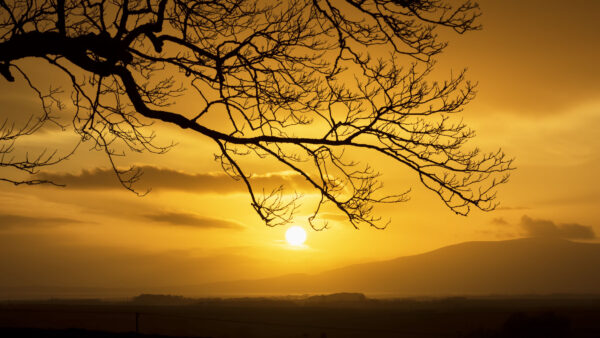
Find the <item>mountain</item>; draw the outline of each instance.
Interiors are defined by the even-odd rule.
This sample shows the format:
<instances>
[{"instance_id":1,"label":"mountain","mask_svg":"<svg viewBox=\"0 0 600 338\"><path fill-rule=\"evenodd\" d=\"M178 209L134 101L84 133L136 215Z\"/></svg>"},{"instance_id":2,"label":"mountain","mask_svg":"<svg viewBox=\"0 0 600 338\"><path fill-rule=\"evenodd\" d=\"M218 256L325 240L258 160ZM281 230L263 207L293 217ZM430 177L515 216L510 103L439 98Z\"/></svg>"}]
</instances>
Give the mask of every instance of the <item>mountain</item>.
<instances>
[{"instance_id":1,"label":"mountain","mask_svg":"<svg viewBox=\"0 0 600 338\"><path fill-rule=\"evenodd\" d=\"M507 241L469 242L444 247L427 253L384 261L349 266L313 275L297 274L265 279L222 282L202 285L199 291L204 294L280 294L303 293L357 292L403 296L493 295L554 294L600 294L600 244L572 242L567 240L548 238L528 238Z\"/></svg>"}]
</instances>

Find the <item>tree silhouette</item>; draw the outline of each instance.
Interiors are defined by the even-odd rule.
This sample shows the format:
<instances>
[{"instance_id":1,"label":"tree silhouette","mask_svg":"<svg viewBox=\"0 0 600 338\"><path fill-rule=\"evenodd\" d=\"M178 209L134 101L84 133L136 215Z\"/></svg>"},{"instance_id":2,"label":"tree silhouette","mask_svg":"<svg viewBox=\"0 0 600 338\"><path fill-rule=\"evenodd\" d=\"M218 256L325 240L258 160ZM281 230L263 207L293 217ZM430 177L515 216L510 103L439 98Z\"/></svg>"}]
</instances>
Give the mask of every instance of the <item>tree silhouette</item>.
<instances>
[{"instance_id":1,"label":"tree silhouette","mask_svg":"<svg viewBox=\"0 0 600 338\"><path fill-rule=\"evenodd\" d=\"M486 211L495 208L495 187L507 180L511 162L501 151L485 154L476 149L465 150L464 143L475 135L464 123L450 120L448 115L459 111L475 96L474 85L465 79L463 71L442 82L427 82L435 57L447 44L438 40L436 29L445 26L459 33L477 29L478 5L469 1L454 7L439 0L289 0L276 2L244 0L81 0L0 0L0 71L6 81L26 80L41 98L44 115L21 130L5 124L3 141L35 132L44 122L55 121L49 106L62 106L55 92L43 93L29 79L27 70L18 62L26 58L42 58L47 66L62 71L72 83L73 127L84 142L92 142L97 149L105 152L121 184L131 191L140 173L134 168L122 171L113 159L125 149L163 154L173 145L159 146L148 126L157 120L204 135L216 143L221 152L215 155L225 172L246 185L254 209L265 223L272 226L290 221L299 196L288 198L281 188L261 194L252 182L250 171L239 159L248 155L274 159L306 180L321 198L308 220L314 228L321 228L314 220L326 204L333 204L356 227L362 224L385 227L373 213L373 204L406 201L408 192L384 194L377 170L356 160L356 151L378 154L414 171L423 185L437 194L450 209L465 216L473 206ZM3 158L0 162L29 172L64 159L53 154L19 163ZM195 105L186 108L174 107L181 96L191 96Z\"/></svg>"}]
</instances>

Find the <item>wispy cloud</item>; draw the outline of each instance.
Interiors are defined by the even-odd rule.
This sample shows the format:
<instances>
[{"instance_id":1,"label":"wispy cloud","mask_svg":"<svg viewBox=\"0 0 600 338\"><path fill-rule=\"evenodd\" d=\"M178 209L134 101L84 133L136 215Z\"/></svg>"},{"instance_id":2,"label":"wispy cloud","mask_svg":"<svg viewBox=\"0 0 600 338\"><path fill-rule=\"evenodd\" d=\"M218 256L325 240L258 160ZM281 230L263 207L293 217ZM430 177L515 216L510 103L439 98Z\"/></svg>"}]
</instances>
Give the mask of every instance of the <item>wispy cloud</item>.
<instances>
[{"instance_id":1,"label":"wispy cloud","mask_svg":"<svg viewBox=\"0 0 600 338\"><path fill-rule=\"evenodd\" d=\"M53 217L36 217L12 214L0 214L0 230L17 229L25 229L35 227L37 228L42 227L50 227L64 225L69 224L84 223L78 220L69 218Z\"/></svg>"},{"instance_id":2,"label":"wispy cloud","mask_svg":"<svg viewBox=\"0 0 600 338\"><path fill-rule=\"evenodd\" d=\"M138 186L142 189L149 188L156 190L170 190L187 191L199 193L246 193L246 187L242 182L234 180L225 173L188 173L165 168L159 168L151 166L140 166L143 174ZM65 173L41 173L37 175L37 179L48 180L58 183L64 184L73 189L121 189L117 179L112 169L104 168L96 168L91 170L84 170L77 174ZM279 172L266 175L255 175L250 180L258 187L274 188L282 185L297 190L307 190L308 185L302 177L292 174Z\"/></svg>"},{"instance_id":3,"label":"wispy cloud","mask_svg":"<svg viewBox=\"0 0 600 338\"><path fill-rule=\"evenodd\" d=\"M547 237L571 239L594 239L596 236L591 226L587 226L575 223L559 224L549 220L537 219L533 219L525 215L521 219L520 225L529 237Z\"/></svg>"},{"instance_id":4,"label":"wispy cloud","mask_svg":"<svg viewBox=\"0 0 600 338\"><path fill-rule=\"evenodd\" d=\"M497 210L527 210L532 208L521 206L500 206L495 209Z\"/></svg>"},{"instance_id":5,"label":"wispy cloud","mask_svg":"<svg viewBox=\"0 0 600 338\"><path fill-rule=\"evenodd\" d=\"M191 227L201 229L225 229L240 230L244 228L243 226L236 222L228 220L222 219L199 216L191 213L173 212L161 212L153 214L144 215L145 218L156 222L177 226Z\"/></svg>"}]
</instances>

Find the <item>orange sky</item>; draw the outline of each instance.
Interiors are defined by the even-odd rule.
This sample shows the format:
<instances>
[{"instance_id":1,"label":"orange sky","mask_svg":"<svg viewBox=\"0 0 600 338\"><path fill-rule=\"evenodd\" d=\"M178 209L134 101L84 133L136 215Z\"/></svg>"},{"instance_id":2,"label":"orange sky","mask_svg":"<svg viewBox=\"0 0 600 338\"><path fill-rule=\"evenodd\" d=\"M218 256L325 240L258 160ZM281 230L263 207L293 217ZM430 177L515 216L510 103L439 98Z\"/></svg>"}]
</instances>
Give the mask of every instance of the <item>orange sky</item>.
<instances>
[{"instance_id":1,"label":"orange sky","mask_svg":"<svg viewBox=\"0 0 600 338\"><path fill-rule=\"evenodd\" d=\"M500 147L516 159L510 182L499 189L500 208L492 213L474 211L467 217L456 216L432 193L419 186L416 176L400 168L391 168L384 158L372 158L372 165L381 169L387 189L412 190L410 202L379 208L380 216L393 218L390 226L384 231L365 227L357 231L343 221L332 220L330 229L319 232L309 231L305 248L292 248L284 242L285 227L268 228L262 223L252 209L241 185L223 176L217 163L212 160L213 145L198 135L166 126L156 125L161 140L178 142L178 146L165 155L131 155L130 161L148 168L140 186L154 189L146 197L138 197L127 191L111 185L105 157L84 144L69 161L43 171L49 177L71 179L72 185L66 188L0 185L0 286L47 285L121 287L141 287L198 284L209 281L274 276L292 272L315 272L352 263L379 260L423 252L453 243L475 240L494 240L524 237L550 231L554 236L577 238L566 230L564 224L578 224L600 234L600 186L594 174L600 171L600 138L596 135L600 121L600 49L596 35L600 30L600 3L588 1L481 1L483 30L461 36L450 35L450 45L439 59L436 74L446 77L450 69L469 68L468 78L479 81L479 94L461 116L479 135L470 143L491 151ZM13 116L35 110L35 98L18 83L12 84L1 79L0 84L0 115ZM34 149L44 147L64 149L77 138L73 134L48 131L25 139L22 144ZM273 172L271 164L254 161L253 168L264 175L261 179L265 184L282 179L302 190L302 184L280 172ZM39 77L51 76L38 68L37 61L23 61L23 65L35 68ZM304 203L309 205L314 195L306 194ZM309 228L303 219L296 224ZM597 238L578 238L593 241Z\"/></svg>"}]
</instances>

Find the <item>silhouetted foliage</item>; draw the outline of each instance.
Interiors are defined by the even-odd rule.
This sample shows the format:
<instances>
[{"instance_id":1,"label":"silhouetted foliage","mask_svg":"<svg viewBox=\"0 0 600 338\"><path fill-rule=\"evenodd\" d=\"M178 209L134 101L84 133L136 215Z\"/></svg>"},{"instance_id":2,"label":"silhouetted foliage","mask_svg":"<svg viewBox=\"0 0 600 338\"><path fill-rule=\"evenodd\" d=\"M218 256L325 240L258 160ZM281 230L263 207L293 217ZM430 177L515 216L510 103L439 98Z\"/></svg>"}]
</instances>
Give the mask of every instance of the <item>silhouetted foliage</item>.
<instances>
[{"instance_id":1,"label":"silhouetted foliage","mask_svg":"<svg viewBox=\"0 0 600 338\"><path fill-rule=\"evenodd\" d=\"M62 71L72 83L73 127L84 142L91 142L97 150L105 152L121 184L131 191L140 173L134 168L122 171L114 159L126 150L165 153L172 145L158 145L148 126L157 120L202 134L213 141L221 151L215 157L230 176L246 185L255 211L270 226L290 222L299 196L288 199L281 189L260 194L252 181L250 170L240 159L248 154L273 159L291 171L305 178L321 197L308 221L315 229L324 227L314 219L329 202L356 227L363 223L384 228L372 211L373 204L405 202L408 192L383 193L379 175L368 163L356 161L356 150L372 152L413 170L423 185L434 192L456 213L466 215L473 206L486 211L495 208L495 187L506 181L511 162L501 151L485 154L476 149L468 150L463 145L475 135L463 122L453 122L447 115L458 112L475 96L474 85L466 80L462 70L444 82L427 82L435 57L447 44L439 41L435 29L445 26L459 33L477 29L478 5L469 1L455 5L438 0L290 0L277 2L245 0L206 1L176 0L73 1L69 0L0 0L0 72L6 81L27 81L41 97L44 117L16 133L8 126L1 141L36 132L38 124L54 120L48 105L63 106L55 92L43 93L31 82L20 59L39 58L48 66ZM43 155L35 160L13 161L2 158L1 164L32 172L39 166L53 164L62 158ZM180 96L195 105L177 105Z\"/></svg>"},{"instance_id":2,"label":"silhouetted foliage","mask_svg":"<svg viewBox=\"0 0 600 338\"><path fill-rule=\"evenodd\" d=\"M570 320L566 317L557 315L553 312L546 312L538 314L530 314L517 312L510 315L499 330L485 329L480 329L470 333L465 337L474 338L566 338L571 336L571 327Z\"/></svg>"},{"instance_id":3,"label":"silhouetted foliage","mask_svg":"<svg viewBox=\"0 0 600 338\"><path fill-rule=\"evenodd\" d=\"M197 300L186 298L182 296L172 295L148 294L142 294L135 297L131 300L132 303L138 305L187 305L197 303Z\"/></svg>"},{"instance_id":4,"label":"silhouetted foliage","mask_svg":"<svg viewBox=\"0 0 600 338\"><path fill-rule=\"evenodd\" d=\"M510 316L504 324L502 328L502 337L527 338L565 338L570 336L570 322L568 318L557 315L551 311L537 315L529 315L522 313L516 313Z\"/></svg>"},{"instance_id":5,"label":"silhouetted foliage","mask_svg":"<svg viewBox=\"0 0 600 338\"><path fill-rule=\"evenodd\" d=\"M369 301L365 295L361 293L334 293L332 294L310 296L303 300L302 299L302 303L308 305L333 305L344 306L359 305L363 305Z\"/></svg>"}]
</instances>

